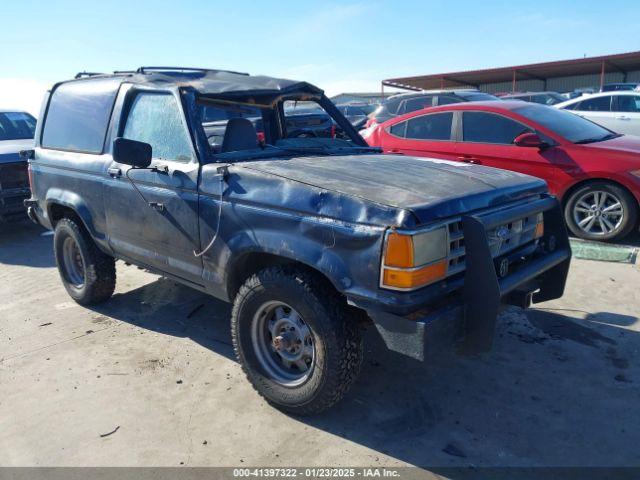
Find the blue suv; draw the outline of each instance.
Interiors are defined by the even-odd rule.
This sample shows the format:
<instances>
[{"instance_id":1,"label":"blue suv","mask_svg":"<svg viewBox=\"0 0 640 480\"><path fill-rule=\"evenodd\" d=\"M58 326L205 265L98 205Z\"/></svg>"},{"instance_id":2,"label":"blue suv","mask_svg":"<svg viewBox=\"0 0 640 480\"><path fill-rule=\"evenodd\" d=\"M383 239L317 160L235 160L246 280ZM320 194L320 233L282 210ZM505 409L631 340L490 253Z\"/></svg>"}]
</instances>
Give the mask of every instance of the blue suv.
<instances>
[{"instance_id":1,"label":"blue suv","mask_svg":"<svg viewBox=\"0 0 640 480\"><path fill-rule=\"evenodd\" d=\"M225 71L181 68L141 68L135 71L90 75L56 84L45 98L30 157L32 196L26 203L31 219L54 231L54 249L61 280L70 296L84 306L109 300L116 283L116 258L142 267L234 304L230 328L237 357L253 387L270 403L287 412L309 415L326 409L342 397L358 375L363 356L361 329L373 324L389 348L422 360L426 333L433 322L464 318L463 351L490 349L498 309L505 303L525 305L562 296L570 259L567 236L559 207L542 180L516 173L460 163L398 155L386 155L368 145L320 89L308 83ZM283 106L288 101L316 102L342 130L341 138L290 136ZM226 119L213 135L207 132L207 119ZM262 132L256 132L257 113Z\"/></svg>"}]
</instances>

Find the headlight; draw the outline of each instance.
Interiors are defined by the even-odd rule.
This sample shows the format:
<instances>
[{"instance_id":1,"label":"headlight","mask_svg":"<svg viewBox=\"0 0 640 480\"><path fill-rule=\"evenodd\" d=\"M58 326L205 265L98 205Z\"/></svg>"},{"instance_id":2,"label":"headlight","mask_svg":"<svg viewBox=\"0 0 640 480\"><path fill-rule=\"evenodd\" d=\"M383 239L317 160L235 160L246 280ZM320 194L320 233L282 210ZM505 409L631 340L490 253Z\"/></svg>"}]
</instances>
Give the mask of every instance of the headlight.
<instances>
[{"instance_id":1,"label":"headlight","mask_svg":"<svg viewBox=\"0 0 640 480\"><path fill-rule=\"evenodd\" d=\"M397 290L414 290L433 283L446 277L448 263L447 258L448 251L447 232L445 227L415 234L407 234L392 230L388 231L385 240L381 274L381 287Z\"/></svg>"}]
</instances>

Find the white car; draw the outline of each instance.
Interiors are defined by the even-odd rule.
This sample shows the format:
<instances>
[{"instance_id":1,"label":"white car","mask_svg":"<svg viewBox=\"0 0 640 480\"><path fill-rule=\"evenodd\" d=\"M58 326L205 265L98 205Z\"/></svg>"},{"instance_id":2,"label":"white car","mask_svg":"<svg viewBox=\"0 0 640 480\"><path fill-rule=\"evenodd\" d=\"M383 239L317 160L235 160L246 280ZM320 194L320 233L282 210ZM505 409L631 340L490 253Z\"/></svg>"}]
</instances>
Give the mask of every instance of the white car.
<instances>
[{"instance_id":1,"label":"white car","mask_svg":"<svg viewBox=\"0 0 640 480\"><path fill-rule=\"evenodd\" d=\"M603 126L617 133L624 134L640 135L640 91L611 91L585 95L552 106L556 108L568 110Z\"/></svg>"}]
</instances>

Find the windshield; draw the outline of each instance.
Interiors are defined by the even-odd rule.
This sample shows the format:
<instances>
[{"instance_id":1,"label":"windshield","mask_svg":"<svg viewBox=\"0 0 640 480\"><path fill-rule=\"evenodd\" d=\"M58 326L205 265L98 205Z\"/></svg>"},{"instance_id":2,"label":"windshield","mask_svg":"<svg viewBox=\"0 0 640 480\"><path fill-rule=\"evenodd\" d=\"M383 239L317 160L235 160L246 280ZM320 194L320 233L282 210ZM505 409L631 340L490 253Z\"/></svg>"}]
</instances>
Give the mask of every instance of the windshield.
<instances>
[{"instance_id":1,"label":"windshield","mask_svg":"<svg viewBox=\"0 0 640 480\"><path fill-rule=\"evenodd\" d=\"M245 103L219 102L211 99L201 102L199 112L203 131L207 138L211 154L216 158L230 160L243 160L251 158L267 158L275 156L300 155L333 155L348 150L353 153L371 150L360 137L352 137L355 133L342 128L337 120L315 101L287 100L269 106L255 107ZM342 117L342 121L348 124L348 120L338 114Z\"/></svg>"},{"instance_id":2,"label":"windshield","mask_svg":"<svg viewBox=\"0 0 640 480\"><path fill-rule=\"evenodd\" d=\"M36 124L36 120L30 115L24 112L0 112L0 141L7 140L30 139L34 138Z\"/></svg>"},{"instance_id":3,"label":"windshield","mask_svg":"<svg viewBox=\"0 0 640 480\"><path fill-rule=\"evenodd\" d=\"M550 107L524 104L525 106L515 108L513 111L537 123L563 137L567 140L574 143L587 143L600 141L617 136L613 132L581 117L572 113Z\"/></svg>"}]
</instances>

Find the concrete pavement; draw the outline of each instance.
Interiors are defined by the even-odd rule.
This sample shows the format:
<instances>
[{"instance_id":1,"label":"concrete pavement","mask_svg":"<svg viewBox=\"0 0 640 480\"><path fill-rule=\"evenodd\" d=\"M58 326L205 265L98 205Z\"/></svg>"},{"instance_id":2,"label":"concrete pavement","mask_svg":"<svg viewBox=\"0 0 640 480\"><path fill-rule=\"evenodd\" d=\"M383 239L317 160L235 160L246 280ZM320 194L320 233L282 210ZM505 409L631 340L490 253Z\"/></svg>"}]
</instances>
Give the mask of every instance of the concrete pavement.
<instances>
[{"instance_id":1,"label":"concrete pavement","mask_svg":"<svg viewBox=\"0 0 640 480\"><path fill-rule=\"evenodd\" d=\"M33 225L12 225L0 233L0 466L340 466L427 465L435 468L451 466L636 466L640 464L640 416L637 412L640 398L640 297L638 265L574 260L565 297L525 312L513 308L501 315L494 350L477 358L462 358L447 350L422 364L385 350L372 331L367 336L365 364L360 379L345 399L332 410L313 418L291 418L268 406L253 392L233 357L229 332L230 306L171 282L118 262L118 291L111 301L93 310L76 305L66 294L58 278L51 249L52 237Z\"/></svg>"}]
</instances>

